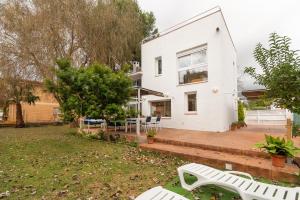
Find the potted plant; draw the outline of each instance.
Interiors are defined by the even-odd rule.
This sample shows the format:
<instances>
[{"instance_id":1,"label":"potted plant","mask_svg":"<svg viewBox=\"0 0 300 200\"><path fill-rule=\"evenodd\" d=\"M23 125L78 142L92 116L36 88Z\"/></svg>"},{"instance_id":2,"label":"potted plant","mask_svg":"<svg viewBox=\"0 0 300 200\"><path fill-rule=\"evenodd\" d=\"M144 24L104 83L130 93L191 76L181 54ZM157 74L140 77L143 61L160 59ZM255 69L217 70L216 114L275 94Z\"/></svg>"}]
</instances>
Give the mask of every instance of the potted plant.
<instances>
[{"instance_id":1,"label":"potted plant","mask_svg":"<svg viewBox=\"0 0 300 200\"><path fill-rule=\"evenodd\" d=\"M243 121L238 121L238 126L237 124L238 128L247 127L247 124Z\"/></svg>"},{"instance_id":2,"label":"potted plant","mask_svg":"<svg viewBox=\"0 0 300 200\"><path fill-rule=\"evenodd\" d=\"M256 147L262 149L271 155L272 159L272 165L276 167L284 167L287 157L293 158L296 154L300 152L300 149L294 146L294 144L291 140L287 140L287 141L283 138L278 137L274 137L266 135L265 136L265 142L256 144Z\"/></svg>"},{"instance_id":3,"label":"potted plant","mask_svg":"<svg viewBox=\"0 0 300 200\"><path fill-rule=\"evenodd\" d=\"M233 131L237 129L237 123L235 122L234 121L231 125L231 131Z\"/></svg>"},{"instance_id":4,"label":"potted plant","mask_svg":"<svg viewBox=\"0 0 300 200\"><path fill-rule=\"evenodd\" d=\"M148 130L147 134L147 138L148 144L153 144L154 142L154 138L157 133L156 130L152 129L151 129L149 130Z\"/></svg>"}]
</instances>

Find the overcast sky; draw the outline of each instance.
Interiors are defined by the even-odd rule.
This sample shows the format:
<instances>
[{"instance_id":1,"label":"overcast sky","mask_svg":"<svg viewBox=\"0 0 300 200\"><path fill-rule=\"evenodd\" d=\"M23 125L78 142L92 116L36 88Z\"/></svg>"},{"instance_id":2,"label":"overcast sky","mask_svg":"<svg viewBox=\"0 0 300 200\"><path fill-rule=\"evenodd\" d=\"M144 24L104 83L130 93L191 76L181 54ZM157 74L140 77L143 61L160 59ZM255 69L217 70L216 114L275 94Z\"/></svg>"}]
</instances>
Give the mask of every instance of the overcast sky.
<instances>
[{"instance_id":1,"label":"overcast sky","mask_svg":"<svg viewBox=\"0 0 300 200\"><path fill-rule=\"evenodd\" d=\"M139 4L143 10L149 11L153 11L156 18L156 24L160 32L161 31L184 20L189 18L218 5L221 7L234 42L237 49L239 66L257 66L253 58L252 54L256 44L259 42L266 44L268 37L271 32L276 32L282 35L289 36L292 40L292 47L295 49L300 49L300 0L138 0ZM253 87L249 78L243 76L244 82L244 87L249 88Z\"/></svg>"}]
</instances>

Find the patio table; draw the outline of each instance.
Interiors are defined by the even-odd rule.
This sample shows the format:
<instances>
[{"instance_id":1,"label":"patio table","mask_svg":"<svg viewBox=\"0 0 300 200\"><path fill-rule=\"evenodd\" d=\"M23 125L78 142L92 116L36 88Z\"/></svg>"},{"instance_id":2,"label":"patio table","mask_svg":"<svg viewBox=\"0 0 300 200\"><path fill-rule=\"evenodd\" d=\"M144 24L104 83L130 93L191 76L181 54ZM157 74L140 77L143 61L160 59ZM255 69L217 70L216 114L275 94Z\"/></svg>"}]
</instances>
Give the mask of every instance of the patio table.
<instances>
[{"instance_id":1,"label":"patio table","mask_svg":"<svg viewBox=\"0 0 300 200\"><path fill-rule=\"evenodd\" d=\"M105 121L104 119L81 119L80 125L81 127L81 122L83 122L83 124L88 126L88 130L89 130L91 125L97 125L99 124L102 129L103 125L104 127Z\"/></svg>"},{"instance_id":2,"label":"patio table","mask_svg":"<svg viewBox=\"0 0 300 200\"><path fill-rule=\"evenodd\" d=\"M115 121L110 121L110 123L113 123L115 127L115 133L117 129L117 124L120 124L121 127L123 123L124 124L126 128L126 120L113 120Z\"/></svg>"}]
</instances>

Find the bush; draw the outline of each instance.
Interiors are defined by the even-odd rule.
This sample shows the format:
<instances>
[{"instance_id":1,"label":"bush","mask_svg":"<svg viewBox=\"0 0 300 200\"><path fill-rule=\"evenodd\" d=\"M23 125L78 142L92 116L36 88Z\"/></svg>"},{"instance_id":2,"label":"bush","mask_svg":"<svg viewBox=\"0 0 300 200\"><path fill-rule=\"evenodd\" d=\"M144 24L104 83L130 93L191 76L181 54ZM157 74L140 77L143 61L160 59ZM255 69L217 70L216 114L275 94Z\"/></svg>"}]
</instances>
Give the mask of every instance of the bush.
<instances>
[{"instance_id":1,"label":"bush","mask_svg":"<svg viewBox=\"0 0 300 200\"><path fill-rule=\"evenodd\" d=\"M156 130L152 129L150 129L147 133L147 137L151 138L155 137L156 133L157 134Z\"/></svg>"},{"instance_id":2,"label":"bush","mask_svg":"<svg viewBox=\"0 0 300 200\"><path fill-rule=\"evenodd\" d=\"M245 118L244 107L242 102L240 101L238 101L238 122L244 122Z\"/></svg>"},{"instance_id":3,"label":"bush","mask_svg":"<svg viewBox=\"0 0 300 200\"><path fill-rule=\"evenodd\" d=\"M293 157L300 152L300 149L294 146L294 143L290 140L287 141L283 138L278 137L274 137L266 135L265 138L265 143L260 143L256 144L256 147L263 149L268 153L272 155L280 155L294 158Z\"/></svg>"}]
</instances>

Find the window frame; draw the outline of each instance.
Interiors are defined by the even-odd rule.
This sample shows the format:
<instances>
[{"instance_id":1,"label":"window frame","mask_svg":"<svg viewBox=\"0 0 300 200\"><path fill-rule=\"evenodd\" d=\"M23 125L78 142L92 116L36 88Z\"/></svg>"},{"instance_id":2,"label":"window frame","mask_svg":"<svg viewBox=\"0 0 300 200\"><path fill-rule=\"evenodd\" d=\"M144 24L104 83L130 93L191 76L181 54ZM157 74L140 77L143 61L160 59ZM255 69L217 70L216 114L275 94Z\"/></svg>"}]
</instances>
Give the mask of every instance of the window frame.
<instances>
[{"instance_id":1,"label":"window frame","mask_svg":"<svg viewBox=\"0 0 300 200\"><path fill-rule=\"evenodd\" d=\"M155 76L161 76L163 73L162 60L162 56L157 56L159 57L155 57ZM159 60L160 62L160 71L159 68Z\"/></svg>"},{"instance_id":2,"label":"window frame","mask_svg":"<svg viewBox=\"0 0 300 200\"><path fill-rule=\"evenodd\" d=\"M198 100L197 102L198 98L197 91L193 91L191 92L186 92L185 95L185 114L188 115L196 115L198 111ZM189 111L189 95L195 95L195 110L193 111Z\"/></svg>"},{"instance_id":3,"label":"window frame","mask_svg":"<svg viewBox=\"0 0 300 200\"><path fill-rule=\"evenodd\" d=\"M171 99L165 99L161 100L155 100L149 101L150 109L150 116L153 117L157 117L151 114L153 113L152 110L153 112L152 107L152 103L168 102L170 102L170 116L160 116L163 118L171 118L172 116L172 103Z\"/></svg>"},{"instance_id":4,"label":"window frame","mask_svg":"<svg viewBox=\"0 0 300 200\"><path fill-rule=\"evenodd\" d=\"M177 70L178 84L179 86L184 85L191 84L195 84L203 82L208 82L208 68L207 53L208 51L207 44L206 44L194 48L179 52L176 54L177 62ZM180 72L191 70L193 70L194 69L201 69L201 72L207 72L207 80L198 81L194 82L184 83L180 83ZM206 57L205 62L203 62L199 64L192 64L192 55L202 51L205 51ZM180 68L179 63L179 59L186 56L190 56L190 65L187 67Z\"/></svg>"}]
</instances>

